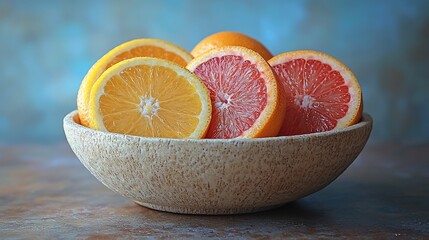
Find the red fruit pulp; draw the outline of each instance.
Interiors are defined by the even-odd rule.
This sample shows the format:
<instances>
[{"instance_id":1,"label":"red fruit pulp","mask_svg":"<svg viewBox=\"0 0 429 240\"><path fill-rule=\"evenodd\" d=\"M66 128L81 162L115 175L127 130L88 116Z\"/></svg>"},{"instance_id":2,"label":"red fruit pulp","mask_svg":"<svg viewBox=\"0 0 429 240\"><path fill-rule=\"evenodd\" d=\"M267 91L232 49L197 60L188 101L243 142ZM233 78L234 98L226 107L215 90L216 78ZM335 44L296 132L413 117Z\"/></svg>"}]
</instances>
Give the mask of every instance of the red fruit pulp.
<instances>
[{"instance_id":1,"label":"red fruit pulp","mask_svg":"<svg viewBox=\"0 0 429 240\"><path fill-rule=\"evenodd\" d=\"M273 66L274 71L278 76L280 82L286 93L287 104L285 121L279 135L294 135L326 131L335 128L338 120L345 116L349 108L349 103L351 99L349 88L345 83L343 76L337 71L332 69L330 65L321 62L317 60L296 59Z\"/></svg>"},{"instance_id":2,"label":"red fruit pulp","mask_svg":"<svg viewBox=\"0 0 429 240\"><path fill-rule=\"evenodd\" d=\"M209 89L212 105L212 118L206 138L234 138L239 136L253 125L260 115L267 103L267 91L265 81L262 77L256 65L245 59L241 56L229 55L213 58L198 66L193 72L201 79Z\"/></svg>"}]
</instances>

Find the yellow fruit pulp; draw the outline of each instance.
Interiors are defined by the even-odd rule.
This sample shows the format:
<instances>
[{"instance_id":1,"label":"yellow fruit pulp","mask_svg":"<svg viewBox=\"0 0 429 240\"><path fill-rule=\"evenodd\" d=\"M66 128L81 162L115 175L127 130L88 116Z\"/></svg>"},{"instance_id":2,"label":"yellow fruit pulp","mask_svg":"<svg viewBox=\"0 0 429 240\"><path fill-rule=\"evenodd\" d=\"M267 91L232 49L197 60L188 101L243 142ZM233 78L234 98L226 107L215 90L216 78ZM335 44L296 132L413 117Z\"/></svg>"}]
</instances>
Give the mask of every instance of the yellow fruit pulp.
<instances>
[{"instance_id":1,"label":"yellow fruit pulp","mask_svg":"<svg viewBox=\"0 0 429 240\"><path fill-rule=\"evenodd\" d=\"M89 125L96 129L106 130L112 132L149 137L180 138L192 137L197 138L202 137L206 130L210 116L210 102L208 91L195 75L177 65L163 60L139 57L147 62L133 63L134 59L126 60L108 69L95 84L91 93L90 103L92 120ZM207 122L206 126L201 127L201 122ZM189 76L196 79L189 80ZM173 69L170 65L174 65Z\"/></svg>"}]
</instances>

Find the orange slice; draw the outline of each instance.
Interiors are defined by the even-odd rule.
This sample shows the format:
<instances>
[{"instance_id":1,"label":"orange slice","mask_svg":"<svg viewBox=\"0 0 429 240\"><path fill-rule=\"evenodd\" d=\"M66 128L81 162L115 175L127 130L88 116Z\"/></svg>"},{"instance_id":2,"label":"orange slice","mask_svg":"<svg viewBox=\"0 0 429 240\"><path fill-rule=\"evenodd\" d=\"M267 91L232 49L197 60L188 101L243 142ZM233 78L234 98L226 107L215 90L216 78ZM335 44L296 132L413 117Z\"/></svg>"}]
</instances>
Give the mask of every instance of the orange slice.
<instances>
[{"instance_id":1,"label":"orange slice","mask_svg":"<svg viewBox=\"0 0 429 240\"><path fill-rule=\"evenodd\" d=\"M363 106L361 89L355 75L351 72L347 66L338 60L326 54L319 52L307 50L287 52L274 57L269 62L278 76L280 82L285 91L285 95L287 104L285 119L280 134L283 135L294 135L325 131L349 126L360 121Z\"/></svg>"},{"instance_id":2,"label":"orange slice","mask_svg":"<svg viewBox=\"0 0 429 240\"><path fill-rule=\"evenodd\" d=\"M235 46L216 48L197 57L188 64L187 68L201 78L204 84L209 88L212 105L212 118L206 138L234 138L238 137L249 138L277 136L283 121L285 109L284 98L281 94L279 86L272 70L266 61L257 53L247 48Z\"/></svg>"},{"instance_id":3,"label":"orange slice","mask_svg":"<svg viewBox=\"0 0 429 240\"><path fill-rule=\"evenodd\" d=\"M200 41L194 48L190 53L195 57L214 48L226 46L240 46L248 48L258 53L266 60L268 60L273 57L269 50L262 44L258 41L248 36L238 32L225 32L219 32L209 36Z\"/></svg>"},{"instance_id":4,"label":"orange slice","mask_svg":"<svg viewBox=\"0 0 429 240\"><path fill-rule=\"evenodd\" d=\"M104 71L120 61L136 57L153 57L168 60L176 63L184 67L193 57L185 50L171 43L157 39L146 39L138 39L126 42L116 47L110 51L95 63L85 76L80 86L78 93L77 102L78 112L82 125L89 126L88 105L91 89L93 85Z\"/></svg>"},{"instance_id":5,"label":"orange slice","mask_svg":"<svg viewBox=\"0 0 429 240\"><path fill-rule=\"evenodd\" d=\"M89 104L90 127L99 130L146 137L175 138L203 138L210 123L211 109L210 99L208 90L198 77L186 69L172 62L156 58L140 57L121 61L105 71L99 78L92 88Z\"/></svg>"}]
</instances>

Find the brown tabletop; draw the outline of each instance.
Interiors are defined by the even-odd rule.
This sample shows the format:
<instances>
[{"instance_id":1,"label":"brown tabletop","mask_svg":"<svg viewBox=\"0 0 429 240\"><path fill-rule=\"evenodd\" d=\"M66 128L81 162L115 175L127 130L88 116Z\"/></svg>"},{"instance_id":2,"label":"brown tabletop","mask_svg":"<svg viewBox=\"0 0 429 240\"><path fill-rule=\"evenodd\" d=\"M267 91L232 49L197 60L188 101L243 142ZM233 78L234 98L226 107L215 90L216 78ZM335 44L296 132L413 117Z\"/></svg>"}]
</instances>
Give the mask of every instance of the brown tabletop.
<instances>
[{"instance_id":1,"label":"brown tabletop","mask_svg":"<svg viewBox=\"0 0 429 240\"><path fill-rule=\"evenodd\" d=\"M354 163L336 180L326 188L305 198L276 209L259 213L225 216L184 215L161 212L140 207L107 188L96 180L83 166L65 143L51 145L0 145L0 238L72 239L81 238L97 239L136 238L144 237L157 239L216 238L245 239L254 238L259 239L292 237L307 238L390 238L429 238L429 145L368 145Z\"/></svg>"}]
</instances>

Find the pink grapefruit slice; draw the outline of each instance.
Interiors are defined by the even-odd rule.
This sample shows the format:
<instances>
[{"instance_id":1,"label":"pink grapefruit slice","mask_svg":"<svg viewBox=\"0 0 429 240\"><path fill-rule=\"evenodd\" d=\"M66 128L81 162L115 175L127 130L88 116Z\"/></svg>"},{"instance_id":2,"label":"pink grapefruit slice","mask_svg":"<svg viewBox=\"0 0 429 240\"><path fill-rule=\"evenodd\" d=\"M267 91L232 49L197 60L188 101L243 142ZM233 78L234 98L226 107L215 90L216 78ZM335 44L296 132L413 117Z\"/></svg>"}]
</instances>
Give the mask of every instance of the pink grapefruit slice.
<instances>
[{"instance_id":1,"label":"pink grapefruit slice","mask_svg":"<svg viewBox=\"0 0 429 240\"><path fill-rule=\"evenodd\" d=\"M352 125L360 120L362 112L362 95L360 86L355 76L346 65L333 57L320 52L308 50L300 50L302 51L287 52L276 56L268 61L277 75L280 83L285 91L286 105L286 115L279 135L296 135L309 133L320 132L346 127Z\"/></svg>"},{"instance_id":2,"label":"pink grapefruit slice","mask_svg":"<svg viewBox=\"0 0 429 240\"><path fill-rule=\"evenodd\" d=\"M227 47L216 48L198 56L188 63L187 68L201 78L202 82L209 88L212 107L212 116L206 138L219 138L224 139L241 137L246 138L268 137L277 136L283 121L285 110L285 106L280 86L277 82L275 75L268 63L257 53L245 47L233 46L225 46Z\"/></svg>"}]
</instances>

